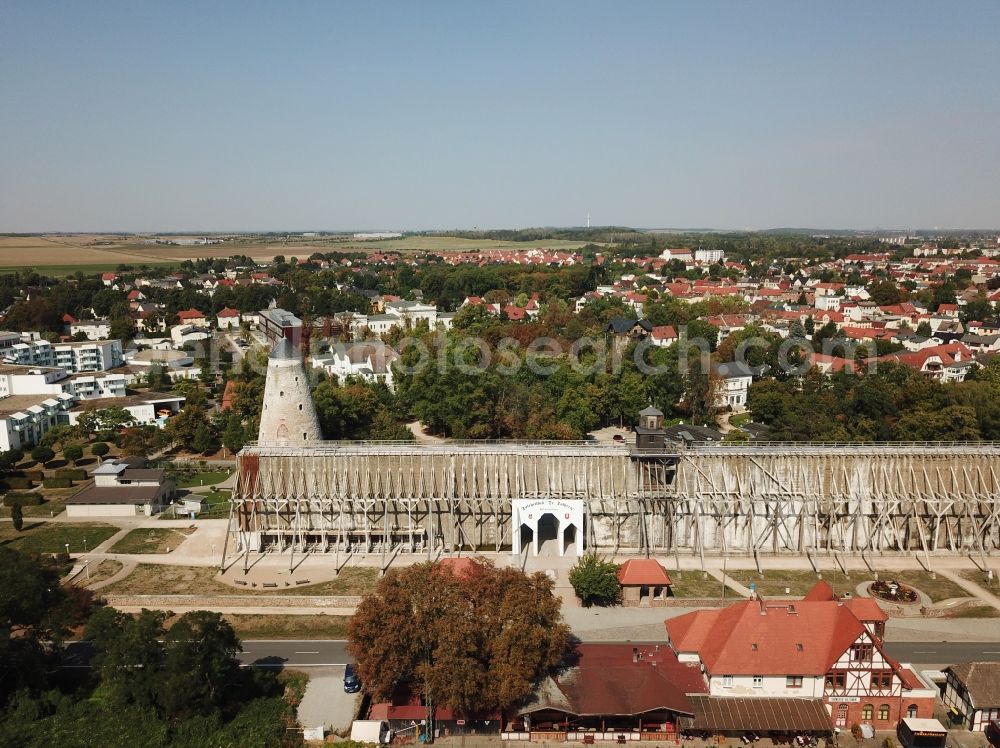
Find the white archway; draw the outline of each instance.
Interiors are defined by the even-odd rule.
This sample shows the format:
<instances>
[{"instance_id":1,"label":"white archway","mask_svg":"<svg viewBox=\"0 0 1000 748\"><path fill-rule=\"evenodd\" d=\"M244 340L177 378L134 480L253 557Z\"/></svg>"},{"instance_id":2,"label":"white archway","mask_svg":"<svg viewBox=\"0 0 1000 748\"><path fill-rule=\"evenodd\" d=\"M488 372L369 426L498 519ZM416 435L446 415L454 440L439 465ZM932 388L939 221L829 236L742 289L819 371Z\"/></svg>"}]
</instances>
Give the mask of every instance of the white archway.
<instances>
[{"instance_id":1,"label":"white archway","mask_svg":"<svg viewBox=\"0 0 1000 748\"><path fill-rule=\"evenodd\" d=\"M555 540L560 557L572 548L578 556L583 555L584 500L530 499L514 499L512 503L512 522L511 526L512 554L519 555L522 550L523 527L530 531L533 556L537 556L541 539L539 524L544 515L550 515L554 521L556 533ZM549 520L542 522L542 530L547 528Z\"/></svg>"}]
</instances>

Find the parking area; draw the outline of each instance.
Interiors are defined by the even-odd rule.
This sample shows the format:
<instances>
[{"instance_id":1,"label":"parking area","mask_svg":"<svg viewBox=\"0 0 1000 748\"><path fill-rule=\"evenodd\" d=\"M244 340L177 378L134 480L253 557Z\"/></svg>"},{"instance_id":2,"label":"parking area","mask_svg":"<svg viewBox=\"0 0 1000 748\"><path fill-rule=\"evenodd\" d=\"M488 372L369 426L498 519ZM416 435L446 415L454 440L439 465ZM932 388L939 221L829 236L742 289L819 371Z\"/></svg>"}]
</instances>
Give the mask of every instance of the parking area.
<instances>
[{"instance_id":1,"label":"parking area","mask_svg":"<svg viewBox=\"0 0 1000 748\"><path fill-rule=\"evenodd\" d=\"M334 733L343 736L350 735L351 722L354 720L362 695L345 693L343 684L345 665L312 667L307 669L310 679L302 701L298 708L298 721L305 728L325 726L327 734Z\"/></svg>"}]
</instances>

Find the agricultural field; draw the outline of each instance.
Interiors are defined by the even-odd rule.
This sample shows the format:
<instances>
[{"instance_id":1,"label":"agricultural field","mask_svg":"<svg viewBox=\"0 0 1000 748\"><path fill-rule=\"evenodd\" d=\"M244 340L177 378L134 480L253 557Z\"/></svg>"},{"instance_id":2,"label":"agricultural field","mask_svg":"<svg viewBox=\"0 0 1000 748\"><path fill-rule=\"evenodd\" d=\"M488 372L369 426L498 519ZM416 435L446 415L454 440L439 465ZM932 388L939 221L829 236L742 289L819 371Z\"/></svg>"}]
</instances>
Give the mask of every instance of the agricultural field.
<instances>
[{"instance_id":1,"label":"agricultural field","mask_svg":"<svg viewBox=\"0 0 1000 748\"><path fill-rule=\"evenodd\" d=\"M0 236L0 271L25 268L42 269L53 275L67 275L77 271L96 272L115 268L120 264L163 264L156 262L157 258L145 255L141 250L115 246L88 246L98 237L86 236L18 237Z\"/></svg>"},{"instance_id":2,"label":"agricultural field","mask_svg":"<svg viewBox=\"0 0 1000 748\"><path fill-rule=\"evenodd\" d=\"M419 236L382 240L358 241L342 236L318 237L292 237L270 241L253 236L239 237L217 244L199 246L146 244L143 237L84 235L45 235L41 236L0 236L0 273L25 268L35 268L54 276L70 275L76 272L92 273L114 270L119 264L146 265L152 267L172 267L187 259L228 257L238 254L246 255L258 260L269 260L278 255L305 258L316 252L346 251L375 252L390 251L413 252L446 252L483 250L543 248L565 250L573 250L584 246L585 242L565 240L542 240L521 242L451 237Z\"/></svg>"}]
</instances>

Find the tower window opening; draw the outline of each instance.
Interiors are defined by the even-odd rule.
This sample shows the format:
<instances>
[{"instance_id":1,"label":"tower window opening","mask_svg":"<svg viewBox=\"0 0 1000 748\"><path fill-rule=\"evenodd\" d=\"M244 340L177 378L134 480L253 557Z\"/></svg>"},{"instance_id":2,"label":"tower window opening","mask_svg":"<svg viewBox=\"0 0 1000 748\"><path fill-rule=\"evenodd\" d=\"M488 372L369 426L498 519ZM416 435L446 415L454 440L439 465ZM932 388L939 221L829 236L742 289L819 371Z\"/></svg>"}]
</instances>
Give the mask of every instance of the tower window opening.
<instances>
[{"instance_id":1,"label":"tower window opening","mask_svg":"<svg viewBox=\"0 0 1000 748\"><path fill-rule=\"evenodd\" d=\"M306 440L307 438L307 432L303 432L303 440Z\"/></svg>"},{"instance_id":2,"label":"tower window opening","mask_svg":"<svg viewBox=\"0 0 1000 748\"><path fill-rule=\"evenodd\" d=\"M298 408L301 412L303 409L303 405L299 403Z\"/></svg>"},{"instance_id":3,"label":"tower window opening","mask_svg":"<svg viewBox=\"0 0 1000 748\"><path fill-rule=\"evenodd\" d=\"M283 391L279 391L279 397L283 397L284 396L284 392Z\"/></svg>"}]
</instances>

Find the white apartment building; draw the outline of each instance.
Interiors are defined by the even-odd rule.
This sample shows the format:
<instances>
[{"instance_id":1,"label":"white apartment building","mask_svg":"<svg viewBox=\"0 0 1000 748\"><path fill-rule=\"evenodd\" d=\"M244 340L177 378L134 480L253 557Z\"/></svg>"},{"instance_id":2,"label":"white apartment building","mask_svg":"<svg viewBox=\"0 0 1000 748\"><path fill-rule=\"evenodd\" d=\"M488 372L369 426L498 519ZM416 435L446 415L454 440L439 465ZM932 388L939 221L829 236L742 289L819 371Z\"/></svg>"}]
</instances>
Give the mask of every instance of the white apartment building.
<instances>
[{"instance_id":1,"label":"white apartment building","mask_svg":"<svg viewBox=\"0 0 1000 748\"><path fill-rule=\"evenodd\" d=\"M717 263L725 261L725 254L723 249L697 249L694 253L694 258L696 262L703 263Z\"/></svg>"},{"instance_id":2,"label":"white apartment building","mask_svg":"<svg viewBox=\"0 0 1000 748\"><path fill-rule=\"evenodd\" d=\"M82 373L70 375L65 370L55 367L50 368L0 365L0 397L27 395L51 395L70 394L81 400L88 400L101 398L124 397L126 393L126 376L121 373Z\"/></svg>"},{"instance_id":3,"label":"white apartment building","mask_svg":"<svg viewBox=\"0 0 1000 748\"><path fill-rule=\"evenodd\" d=\"M103 371L121 366L124 362L121 340L71 342L52 344L42 339L28 342L20 342L13 345L2 355L5 363L28 366L59 367L71 373L80 372Z\"/></svg>"},{"instance_id":4,"label":"white apartment building","mask_svg":"<svg viewBox=\"0 0 1000 748\"><path fill-rule=\"evenodd\" d=\"M72 394L63 393L54 396L38 395L9 395L0 399L0 451L8 451L12 449L24 449L36 444L51 427L68 423L68 410L77 400Z\"/></svg>"}]
</instances>

